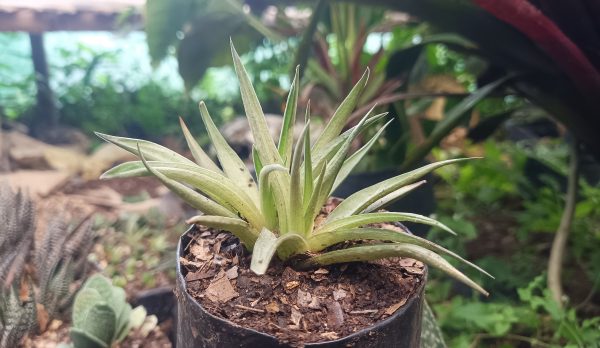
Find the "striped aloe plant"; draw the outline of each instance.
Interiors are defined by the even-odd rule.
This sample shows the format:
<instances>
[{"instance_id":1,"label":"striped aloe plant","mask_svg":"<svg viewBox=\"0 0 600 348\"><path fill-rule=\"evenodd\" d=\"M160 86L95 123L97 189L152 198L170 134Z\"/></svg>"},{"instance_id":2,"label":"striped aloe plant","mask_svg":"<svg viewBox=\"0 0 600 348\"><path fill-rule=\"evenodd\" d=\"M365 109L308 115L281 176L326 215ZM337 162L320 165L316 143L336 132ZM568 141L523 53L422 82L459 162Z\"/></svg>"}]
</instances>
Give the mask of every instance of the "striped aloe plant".
<instances>
[{"instance_id":1,"label":"striped aloe plant","mask_svg":"<svg viewBox=\"0 0 600 348\"><path fill-rule=\"evenodd\" d=\"M438 162L386 180L356 192L343 201L321 223L315 223L316 218L334 190L361 160L382 133L384 126L357 151L349 156L350 144L361 132L383 118L385 114L374 115L370 110L356 126L342 133L343 128L367 82L369 71L367 70L335 112L313 145L310 141L310 107L306 112L304 130L295 145L291 129L295 125L299 83L297 70L288 97L278 146L269 133L261 106L245 69L232 43L231 48L236 72L239 80L242 100L254 139L253 157L257 181L217 129L204 103L200 102L200 113L219 161L220 167L208 156L194 139L184 122L180 119L182 130L195 161L190 160L160 145L142 140L118 137L97 133L98 136L138 156L140 160L121 164L104 173L101 178L119 178L153 175L172 191L203 214L192 218L187 222L225 230L237 236L252 254L251 269L258 274L264 274L275 254L282 260L299 260L292 265L301 268L353 261L365 261L397 256L411 257L435 267L484 294L485 290L454 267L440 255L456 259L488 275L485 271L454 253L426 239L382 227L370 227L374 224L407 221L420 223L440 228L454 234L452 230L438 221L417 214L379 211L388 203L408 193L424 183L423 176L440 167L469 159L455 159ZM325 251L331 245L354 240L368 240L372 242L333 251Z\"/></svg>"}]
</instances>

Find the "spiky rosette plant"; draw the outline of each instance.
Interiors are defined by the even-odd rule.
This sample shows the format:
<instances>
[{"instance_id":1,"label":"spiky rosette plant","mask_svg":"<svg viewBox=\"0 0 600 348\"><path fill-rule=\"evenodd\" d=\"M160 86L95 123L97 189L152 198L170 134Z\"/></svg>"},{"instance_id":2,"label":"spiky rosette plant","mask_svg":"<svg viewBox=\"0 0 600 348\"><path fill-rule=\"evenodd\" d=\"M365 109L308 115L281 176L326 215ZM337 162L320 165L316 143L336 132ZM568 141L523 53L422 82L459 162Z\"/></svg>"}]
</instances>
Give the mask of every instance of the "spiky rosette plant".
<instances>
[{"instance_id":1,"label":"spiky rosette plant","mask_svg":"<svg viewBox=\"0 0 600 348\"><path fill-rule=\"evenodd\" d=\"M357 151L349 155L350 143L366 128L383 118L385 114L372 115L372 110L364 116L357 125L346 131L342 131L368 79L368 69L338 108L313 145L310 141L310 110L305 117L305 126L297 142L293 144L292 128L296 120L299 81L297 71L287 101L280 138L278 146L270 136L261 106L240 58L232 45L232 53L244 106L254 139L253 159L258 182L254 180L246 166L222 136L213 122L204 103L200 103L201 116L217 155L220 167L212 160L193 138L184 122L180 119L182 130L195 161L190 160L162 146L143 140L118 137L97 133L100 137L138 156L142 160L124 163L107 171L101 178L120 178L153 175L180 197L204 214L191 218L188 222L228 231L237 236L252 254L251 269L258 274L264 274L275 254L283 261L294 261L291 266L305 268L354 261L365 261L398 256L414 258L435 267L484 294L488 293L439 255L452 257L486 274L482 269L441 246L419 237L383 227L369 227L375 224L409 221L438 227L454 234L448 227L430 218L416 214L379 211L382 207L422 185L424 175L440 167L468 159L457 159L438 162L386 180L357 192L344 200L327 216L317 222L317 217L335 189L361 160L381 134L385 126ZM348 241L370 241L334 251L326 251L329 247Z\"/></svg>"}]
</instances>

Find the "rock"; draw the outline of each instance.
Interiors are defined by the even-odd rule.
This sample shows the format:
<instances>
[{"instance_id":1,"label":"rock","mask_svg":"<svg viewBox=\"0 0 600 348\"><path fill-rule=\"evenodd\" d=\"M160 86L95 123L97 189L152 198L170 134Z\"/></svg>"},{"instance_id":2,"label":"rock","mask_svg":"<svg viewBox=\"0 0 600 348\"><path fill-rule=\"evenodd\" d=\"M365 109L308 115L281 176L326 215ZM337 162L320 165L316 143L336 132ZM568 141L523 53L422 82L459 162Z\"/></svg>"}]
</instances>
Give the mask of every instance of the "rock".
<instances>
[{"instance_id":1,"label":"rock","mask_svg":"<svg viewBox=\"0 0 600 348\"><path fill-rule=\"evenodd\" d=\"M20 189L28 194L40 197L45 197L62 187L70 178L70 173L62 171L50 170L20 170L5 174L0 174L0 182L8 182L9 185L16 189Z\"/></svg>"}]
</instances>

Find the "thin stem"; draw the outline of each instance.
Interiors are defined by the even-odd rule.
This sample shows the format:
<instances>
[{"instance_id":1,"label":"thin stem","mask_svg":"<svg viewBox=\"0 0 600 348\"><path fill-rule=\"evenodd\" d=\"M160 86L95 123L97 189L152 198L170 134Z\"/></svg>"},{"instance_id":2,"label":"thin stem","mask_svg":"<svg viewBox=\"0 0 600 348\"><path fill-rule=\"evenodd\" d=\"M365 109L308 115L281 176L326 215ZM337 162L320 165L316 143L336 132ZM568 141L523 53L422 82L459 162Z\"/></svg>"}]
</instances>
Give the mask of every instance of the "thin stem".
<instances>
[{"instance_id":1,"label":"thin stem","mask_svg":"<svg viewBox=\"0 0 600 348\"><path fill-rule=\"evenodd\" d=\"M563 306L563 298L564 294L561 279L562 267L566 245L570 231L576 205L579 177L579 167L578 142L574 138L570 148L571 152L570 157L568 183L566 195L566 202L562 217L557 231L555 235L550 254L548 265L548 279L547 284L553 298L561 309Z\"/></svg>"}]
</instances>

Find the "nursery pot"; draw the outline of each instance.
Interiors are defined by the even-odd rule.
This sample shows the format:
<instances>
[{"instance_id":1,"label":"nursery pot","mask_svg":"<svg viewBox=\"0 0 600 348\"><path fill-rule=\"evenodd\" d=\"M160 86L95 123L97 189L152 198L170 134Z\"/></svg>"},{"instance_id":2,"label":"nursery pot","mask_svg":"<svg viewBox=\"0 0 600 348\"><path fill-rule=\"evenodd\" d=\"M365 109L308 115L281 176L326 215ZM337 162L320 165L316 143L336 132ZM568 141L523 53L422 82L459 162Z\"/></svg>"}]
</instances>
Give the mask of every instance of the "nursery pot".
<instances>
[{"instance_id":1,"label":"nursery pot","mask_svg":"<svg viewBox=\"0 0 600 348\"><path fill-rule=\"evenodd\" d=\"M177 348L196 347L200 348L219 347L259 347L263 348L278 347L290 347L280 342L276 337L237 325L225 319L217 317L207 311L188 293L184 270L178 260L177 265L176 288L177 314ZM413 294L402 307L389 317L369 327L342 338L330 341L314 343L307 343L304 347L354 347L407 348L420 347L420 343L423 307L425 281L421 281ZM184 250L191 240L190 234L194 227L191 227L180 239L177 250L177 260L184 256ZM427 275L427 268L425 268L425 280Z\"/></svg>"}]
</instances>

